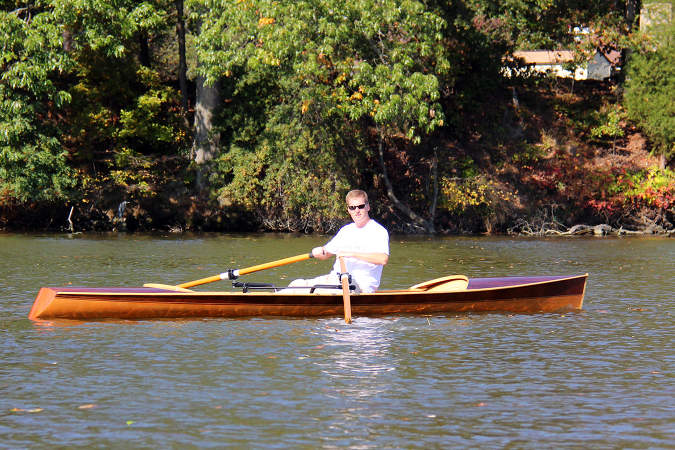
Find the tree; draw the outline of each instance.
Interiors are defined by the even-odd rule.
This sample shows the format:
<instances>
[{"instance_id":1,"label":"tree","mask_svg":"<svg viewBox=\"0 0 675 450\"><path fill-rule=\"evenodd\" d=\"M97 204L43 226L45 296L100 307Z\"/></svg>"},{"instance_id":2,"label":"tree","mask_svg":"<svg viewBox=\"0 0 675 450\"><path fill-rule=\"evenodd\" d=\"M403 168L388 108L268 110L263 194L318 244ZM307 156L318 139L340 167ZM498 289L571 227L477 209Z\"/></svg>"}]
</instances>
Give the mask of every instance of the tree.
<instances>
[{"instance_id":1,"label":"tree","mask_svg":"<svg viewBox=\"0 0 675 450\"><path fill-rule=\"evenodd\" d=\"M382 144L400 136L412 143L419 143L444 122L437 75L447 71L449 66L442 44L444 20L424 8L424 3L413 1L393 1L375 2L364 0L347 2L333 0L286 2L258 0L241 2L227 2L214 6L209 16L204 17L198 43L201 71L209 84L227 78L231 94L241 101L251 92L251 86L259 86L276 98L268 98L255 118L262 133L252 140L253 148L248 152L234 145L240 133L234 130L227 159L231 176L224 189L231 192L238 176L235 161L246 161L247 169L257 167L257 183L239 183L247 188L232 197L276 199L278 204L286 199L304 196L274 196L284 187L282 173L290 176L306 172L319 180L350 179L349 166L341 158L346 151L351 159L369 157L373 152L369 136L373 130ZM336 195L336 187L343 189L343 184L336 181L326 184L322 189L330 189L317 197L320 205ZM240 160L233 157L233 152L247 156ZM334 213L324 208L319 209L329 217ZM291 168L283 161L293 161L296 166ZM389 195L393 202L398 203L395 195ZM261 103L250 98L251 105ZM318 160L326 166L316 166Z\"/></svg>"},{"instance_id":2,"label":"tree","mask_svg":"<svg viewBox=\"0 0 675 450\"><path fill-rule=\"evenodd\" d=\"M173 88L163 85L154 64L151 42L170 27L169 13L174 3L168 0L157 0L153 2L118 1L113 3L82 0L53 0L36 3L10 2L24 6L0 13L2 40L0 92L0 136L0 171L3 196L21 201L67 200L80 175L97 159L98 167L113 169L120 159L118 154L151 153L160 150L174 152L184 134L178 115L171 110L178 101Z\"/></svg>"},{"instance_id":3,"label":"tree","mask_svg":"<svg viewBox=\"0 0 675 450\"><path fill-rule=\"evenodd\" d=\"M671 22L668 26L663 29L663 34L656 34L657 45L651 44L633 51L628 66L627 80L624 93L625 105L630 118L634 120L645 132L654 144L654 152L661 156L661 168L665 167L666 160L675 154L675 104L672 99L675 91L675 28L675 22Z\"/></svg>"},{"instance_id":4,"label":"tree","mask_svg":"<svg viewBox=\"0 0 675 450\"><path fill-rule=\"evenodd\" d=\"M175 71L166 69L158 64L173 65L179 58L178 52L171 58L159 59L167 51L159 46L174 37L173 18L174 1L168 0L157 0L150 2L123 0L112 2L94 2L86 0L54 0L52 15L68 34L68 54L76 63L67 80L73 101L62 112L69 129L63 138L63 145L69 148L73 165L90 166L95 163L97 172L115 171L124 175L117 178L121 190L127 182L122 179L137 177L138 168L133 165L147 155L172 155L183 150L186 131L178 90L166 81L167 76L176 77Z\"/></svg>"},{"instance_id":5,"label":"tree","mask_svg":"<svg viewBox=\"0 0 675 450\"><path fill-rule=\"evenodd\" d=\"M194 116L192 125L194 138L190 153L191 160L194 164L196 175L195 187L197 191L204 191L214 158L218 155L220 144L219 133L214 127L214 120L222 106L220 83L219 79L207 81L203 74L198 73L195 79L195 99ZM190 17L195 34L199 35L203 29L202 24L205 19L211 16L212 12L208 4L200 0L188 0L187 7L191 10ZM197 63L197 70L201 64L198 54Z\"/></svg>"},{"instance_id":6,"label":"tree","mask_svg":"<svg viewBox=\"0 0 675 450\"><path fill-rule=\"evenodd\" d=\"M205 83L204 77L198 76L196 80L195 107L193 130L194 130L194 139L191 151L191 158L197 166L197 172L196 189L201 190L204 188L209 171L208 165L217 156L220 141L213 125L214 116L218 111L221 106L221 98L218 83L214 83L210 85Z\"/></svg>"},{"instance_id":7,"label":"tree","mask_svg":"<svg viewBox=\"0 0 675 450\"><path fill-rule=\"evenodd\" d=\"M61 29L48 12L27 6L10 11L0 11L0 40L3 44L0 50L0 169L0 203L11 201L25 202L58 200L67 198L75 183L72 170L68 165L66 155L59 142L60 130L57 117L59 109L70 100L70 95L53 81L71 69L74 63L62 49Z\"/></svg>"}]
</instances>

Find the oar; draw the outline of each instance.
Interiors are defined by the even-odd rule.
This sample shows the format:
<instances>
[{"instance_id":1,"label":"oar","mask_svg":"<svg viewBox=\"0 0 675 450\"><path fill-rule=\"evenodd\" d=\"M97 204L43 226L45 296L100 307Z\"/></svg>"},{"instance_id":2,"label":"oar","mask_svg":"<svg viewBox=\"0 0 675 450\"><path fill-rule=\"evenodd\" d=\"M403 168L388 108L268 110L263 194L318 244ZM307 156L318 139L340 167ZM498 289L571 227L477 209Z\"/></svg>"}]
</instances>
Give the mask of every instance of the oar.
<instances>
[{"instance_id":1,"label":"oar","mask_svg":"<svg viewBox=\"0 0 675 450\"><path fill-rule=\"evenodd\" d=\"M344 317L347 324L351 323L351 308L349 286L349 282L345 264L344 259L341 255L339 258L340 264L342 289L343 291Z\"/></svg>"},{"instance_id":2,"label":"oar","mask_svg":"<svg viewBox=\"0 0 675 450\"><path fill-rule=\"evenodd\" d=\"M192 281L180 284L176 287L183 288L188 288L199 285L224 280L233 280L242 275L277 267L289 264L306 260L311 258L314 256L310 253L308 254L304 254L286 258L279 260L253 266L241 269L231 269L218 275Z\"/></svg>"}]
</instances>

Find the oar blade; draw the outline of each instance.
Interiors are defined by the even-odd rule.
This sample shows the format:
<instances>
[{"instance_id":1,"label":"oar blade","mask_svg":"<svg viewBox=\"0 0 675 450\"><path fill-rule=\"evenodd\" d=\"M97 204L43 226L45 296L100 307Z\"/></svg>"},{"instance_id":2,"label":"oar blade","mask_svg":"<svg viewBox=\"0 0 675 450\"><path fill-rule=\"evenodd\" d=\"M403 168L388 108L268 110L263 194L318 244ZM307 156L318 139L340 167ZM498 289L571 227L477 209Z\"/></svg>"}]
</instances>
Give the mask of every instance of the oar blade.
<instances>
[{"instance_id":1,"label":"oar blade","mask_svg":"<svg viewBox=\"0 0 675 450\"><path fill-rule=\"evenodd\" d=\"M147 283L142 286L145 287L159 289L178 292L194 292L194 291L176 286L163 284L153 283Z\"/></svg>"},{"instance_id":2,"label":"oar blade","mask_svg":"<svg viewBox=\"0 0 675 450\"><path fill-rule=\"evenodd\" d=\"M423 282L410 287L409 290L418 290L428 292L453 292L467 289L470 280L464 275L451 275Z\"/></svg>"}]
</instances>

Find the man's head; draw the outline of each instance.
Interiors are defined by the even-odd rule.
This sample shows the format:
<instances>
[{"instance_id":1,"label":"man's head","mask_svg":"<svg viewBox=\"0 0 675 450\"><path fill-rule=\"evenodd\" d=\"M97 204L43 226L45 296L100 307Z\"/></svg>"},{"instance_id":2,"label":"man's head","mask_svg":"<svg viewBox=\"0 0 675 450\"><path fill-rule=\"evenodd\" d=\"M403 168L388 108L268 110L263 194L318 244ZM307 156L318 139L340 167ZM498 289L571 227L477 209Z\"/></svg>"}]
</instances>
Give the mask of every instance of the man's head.
<instances>
[{"instance_id":1,"label":"man's head","mask_svg":"<svg viewBox=\"0 0 675 450\"><path fill-rule=\"evenodd\" d=\"M346 196L347 209L352 219L358 227L364 226L368 221L370 208L366 192L359 190L351 190Z\"/></svg>"}]
</instances>

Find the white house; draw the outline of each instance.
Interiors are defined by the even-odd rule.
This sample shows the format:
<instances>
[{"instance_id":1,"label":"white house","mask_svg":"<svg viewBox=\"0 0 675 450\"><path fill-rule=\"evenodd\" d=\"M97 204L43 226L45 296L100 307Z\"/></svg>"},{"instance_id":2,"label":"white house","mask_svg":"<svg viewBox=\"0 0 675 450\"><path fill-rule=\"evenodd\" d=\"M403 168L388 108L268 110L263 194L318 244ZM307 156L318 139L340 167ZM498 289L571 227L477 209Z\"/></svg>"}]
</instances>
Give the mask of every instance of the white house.
<instances>
[{"instance_id":1,"label":"white house","mask_svg":"<svg viewBox=\"0 0 675 450\"><path fill-rule=\"evenodd\" d=\"M514 51L513 59L518 60L523 65L518 69L505 68L508 77L515 71L520 74L531 72L550 74L563 78L573 78L577 80L584 80L588 79L601 80L609 78L619 69L618 65L620 61L621 52L613 51L605 53L597 51L592 59L584 66L575 67L574 73L565 67L574 61L574 52L570 50L534 50L530 51Z\"/></svg>"}]
</instances>

